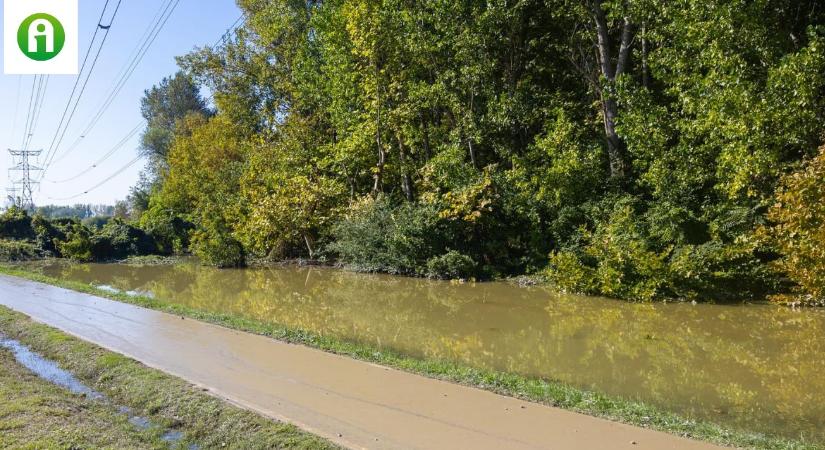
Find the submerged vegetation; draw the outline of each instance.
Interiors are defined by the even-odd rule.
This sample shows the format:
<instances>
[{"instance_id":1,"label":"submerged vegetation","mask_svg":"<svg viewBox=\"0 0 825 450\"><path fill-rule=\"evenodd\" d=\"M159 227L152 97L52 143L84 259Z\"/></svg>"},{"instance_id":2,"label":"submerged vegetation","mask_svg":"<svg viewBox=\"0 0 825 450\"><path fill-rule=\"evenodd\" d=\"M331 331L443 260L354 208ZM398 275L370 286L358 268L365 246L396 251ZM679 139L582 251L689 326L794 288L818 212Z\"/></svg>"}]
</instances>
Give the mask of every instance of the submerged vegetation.
<instances>
[{"instance_id":1,"label":"submerged vegetation","mask_svg":"<svg viewBox=\"0 0 825 450\"><path fill-rule=\"evenodd\" d=\"M142 145L151 162L144 180L132 193L133 217L145 230L163 230L165 250L191 250L208 263L224 267L243 265L248 258L333 260L357 269L442 278L491 278L529 273L543 276L562 289L640 301L667 298L725 301L794 292L806 303L821 302L821 282L797 273L797 259L814 273L823 273L821 225L806 223L805 243L790 241L803 236L759 231L794 226L780 206L804 184L783 181L818 169L807 167L825 138L825 9L816 1L644 1L405 2L364 0L313 2L239 0L246 20L228 41L178 58L182 71L147 92L142 111L149 124ZM820 215L815 201L793 206L800 215ZM200 85L214 91L214 106L198 95Z\"/></svg>"}]
</instances>

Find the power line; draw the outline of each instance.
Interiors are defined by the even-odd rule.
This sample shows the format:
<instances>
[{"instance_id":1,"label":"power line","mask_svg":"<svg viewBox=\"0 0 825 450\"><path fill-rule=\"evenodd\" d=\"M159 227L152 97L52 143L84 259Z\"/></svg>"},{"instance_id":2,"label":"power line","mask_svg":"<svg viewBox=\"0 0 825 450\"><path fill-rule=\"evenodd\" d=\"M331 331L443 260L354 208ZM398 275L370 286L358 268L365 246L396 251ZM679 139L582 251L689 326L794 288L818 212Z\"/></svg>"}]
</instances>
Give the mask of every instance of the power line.
<instances>
[{"instance_id":1,"label":"power line","mask_svg":"<svg viewBox=\"0 0 825 450\"><path fill-rule=\"evenodd\" d=\"M32 87L30 96L29 103L27 110L27 115L26 120L24 126L24 132L22 141L21 148L25 146L28 137L33 106L34 106L34 101L37 83L38 81L39 75L34 75L33 80Z\"/></svg>"},{"instance_id":2,"label":"power line","mask_svg":"<svg viewBox=\"0 0 825 450\"><path fill-rule=\"evenodd\" d=\"M100 30L100 26L96 26L91 40L85 54L84 59L77 77L76 78L69 98L56 130L55 135L49 148L49 153L51 150L63 125L69 109L78 87L80 83L81 76L85 69L94 44ZM98 22L101 23L110 0L106 0Z\"/></svg>"},{"instance_id":3,"label":"power line","mask_svg":"<svg viewBox=\"0 0 825 450\"><path fill-rule=\"evenodd\" d=\"M50 79L50 75L42 76L41 74L38 86L38 91L35 97L35 103L32 112L32 119L29 128L26 132L26 138L23 149L27 150L31 144L34 133L41 116Z\"/></svg>"},{"instance_id":4,"label":"power line","mask_svg":"<svg viewBox=\"0 0 825 450\"><path fill-rule=\"evenodd\" d=\"M26 150L32 137L32 125L36 116L37 106L40 100L41 90L42 92L43 75L35 75L32 95L30 100L24 132L23 141L21 145L21 149Z\"/></svg>"},{"instance_id":5,"label":"power line","mask_svg":"<svg viewBox=\"0 0 825 450\"><path fill-rule=\"evenodd\" d=\"M240 27L245 18L245 14L241 14L241 15L227 30L211 47L216 47L220 44L226 42L226 40L230 35L233 31Z\"/></svg>"},{"instance_id":6,"label":"power line","mask_svg":"<svg viewBox=\"0 0 825 450\"><path fill-rule=\"evenodd\" d=\"M81 177L92 170L115 153L133 137L145 123L144 119L114 147L99 160L81 173L69 179L60 181L56 181L53 183L62 183L75 180ZM73 200L88 194L93 191L101 187L137 163L142 157L139 155L114 173L97 184L80 193L67 197L60 198L48 197L50 200L59 201L66 201ZM245 16L243 14L216 42L215 46L224 41L229 34L240 26ZM162 28L172 13L165 16L161 29ZM180 0L176 0L174 6L176 7Z\"/></svg>"},{"instance_id":7,"label":"power line","mask_svg":"<svg viewBox=\"0 0 825 450\"><path fill-rule=\"evenodd\" d=\"M109 25L103 28L103 19L105 12L110 0L107 0L102 12L97 26L82 66L85 66L95 38L100 29L104 29L103 37L91 65L71 112L67 118L61 134L59 125L46 156L45 160L46 162L41 177L44 176L49 167L63 140L89 82L106 41L113 23L121 6L122 0L118 0L114 13L109 21ZM66 117L66 114L72 102L72 98L81 77L79 74L68 103L61 120L61 125Z\"/></svg>"},{"instance_id":8,"label":"power line","mask_svg":"<svg viewBox=\"0 0 825 450\"><path fill-rule=\"evenodd\" d=\"M81 197L101 187L107 183L138 162L141 158L141 156L137 156L137 157L119 169L113 174L103 180L97 184L89 188L83 192L69 197L57 198L49 197L50 200L60 201L64 201L71 200Z\"/></svg>"},{"instance_id":9,"label":"power line","mask_svg":"<svg viewBox=\"0 0 825 450\"><path fill-rule=\"evenodd\" d=\"M179 4L180 0L169 0L166 4L165 8L162 8L158 11L153 19L154 25L148 27L144 33L142 42L133 50L131 60L121 71L118 79L113 86L98 111L65 153L57 161L62 160L66 156L75 150L82 140L94 129L105 113L111 106L149 50L156 39Z\"/></svg>"},{"instance_id":10,"label":"power line","mask_svg":"<svg viewBox=\"0 0 825 450\"><path fill-rule=\"evenodd\" d=\"M54 181L49 181L54 184L61 184L73 181L78 179L90 172L107 160L129 142L128 141L137 134L144 125L144 121L142 121L134 128L110 150L90 166L76 175L66 179Z\"/></svg>"}]
</instances>

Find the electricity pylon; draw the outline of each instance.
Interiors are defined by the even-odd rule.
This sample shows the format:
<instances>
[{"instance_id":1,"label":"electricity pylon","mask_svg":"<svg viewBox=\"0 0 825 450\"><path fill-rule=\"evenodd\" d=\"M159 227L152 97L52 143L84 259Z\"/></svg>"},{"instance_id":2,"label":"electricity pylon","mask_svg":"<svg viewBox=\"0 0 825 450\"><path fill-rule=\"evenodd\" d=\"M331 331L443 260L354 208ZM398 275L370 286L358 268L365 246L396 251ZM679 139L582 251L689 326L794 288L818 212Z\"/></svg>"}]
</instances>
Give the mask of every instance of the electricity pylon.
<instances>
[{"instance_id":1,"label":"electricity pylon","mask_svg":"<svg viewBox=\"0 0 825 450\"><path fill-rule=\"evenodd\" d=\"M14 161L9 171L9 178L12 186L8 189L9 197L13 204L23 209L30 210L34 209L33 193L34 187L40 183L34 180L34 174L42 171L42 168L33 164L31 160L38 157L42 152L42 150L18 150L8 149Z\"/></svg>"}]
</instances>

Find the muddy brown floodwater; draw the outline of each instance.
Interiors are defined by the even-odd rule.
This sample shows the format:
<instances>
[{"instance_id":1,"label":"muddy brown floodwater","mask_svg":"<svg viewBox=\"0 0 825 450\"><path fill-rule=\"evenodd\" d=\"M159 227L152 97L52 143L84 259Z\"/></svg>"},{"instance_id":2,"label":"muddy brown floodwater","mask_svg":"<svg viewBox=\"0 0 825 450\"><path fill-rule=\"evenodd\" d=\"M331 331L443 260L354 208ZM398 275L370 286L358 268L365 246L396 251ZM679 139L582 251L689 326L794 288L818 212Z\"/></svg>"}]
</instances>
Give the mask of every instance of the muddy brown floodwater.
<instances>
[{"instance_id":1,"label":"muddy brown floodwater","mask_svg":"<svg viewBox=\"0 0 825 450\"><path fill-rule=\"evenodd\" d=\"M56 262L37 265L45 275L145 294L193 308L289 326L403 352L410 355L456 361L473 366L555 379L623 398L640 400L673 412L736 427L825 442L825 310L798 311L765 305L634 304L604 299L559 294L544 288L525 288L506 283L459 284L313 268L218 270L187 263L174 266L76 265Z\"/></svg>"}]
</instances>

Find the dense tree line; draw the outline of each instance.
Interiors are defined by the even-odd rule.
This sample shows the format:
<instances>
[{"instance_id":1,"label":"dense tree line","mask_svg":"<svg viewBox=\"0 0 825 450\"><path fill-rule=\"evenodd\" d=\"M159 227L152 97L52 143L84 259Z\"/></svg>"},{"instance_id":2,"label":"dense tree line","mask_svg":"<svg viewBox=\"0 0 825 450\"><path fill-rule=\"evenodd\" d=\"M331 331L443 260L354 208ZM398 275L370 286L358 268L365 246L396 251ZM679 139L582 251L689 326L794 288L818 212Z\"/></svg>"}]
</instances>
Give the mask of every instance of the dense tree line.
<instances>
[{"instance_id":1,"label":"dense tree line","mask_svg":"<svg viewBox=\"0 0 825 450\"><path fill-rule=\"evenodd\" d=\"M171 253L172 249L164 246L164 241L119 218L93 216L82 221L77 218L61 218L51 219L41 214L29 215L28 211L17 207L12 207L0 214L0 262L18 261L49 257L70 259L82 262L103 262L121 260L134 256L142 256Z\"/></svg>"},{"instance_id":2,"label":"dense tree line","mask_svg":"<svg viewBox=\"0 0 825 450\"><path fill-rule=\"evenodd\" d=\"M329 258L363 269L439 277L494 277L528 273L542 274L562 289L640 300L675 297L720 300L751 298L791 289L787 259L795 244L776 241L769 229L784 220L776 206L779 187L805 184L779 181L797 171L822 170L822 164L803 169L825 139L825 7L815 0L471 0L412 2L396 0L238 0L247 20L230 41L180 57L181 73L148 91L142 107L149 124L143 142L151 161L139 223L178 249L190 248L208 262L223 266L241 265L249 256ZM808 233L820 256L824 241L820 217ZM214 109L197 94L200 85L214 93Z\"/></svg>"},{"instance_id":3,"label":"dense tree line","mask_svg":"<svg viewBox=\"0 0 825 450\"><path fill-rule=\"evenodd\" d=\"M115 207L110 205L94 204L77 204L72 206L58 205L48 205L37 207L35 213L49 219L58 219L73 218L81 220L97 217L111 217L115 215Z\"/></svg>"}]
</instances>

